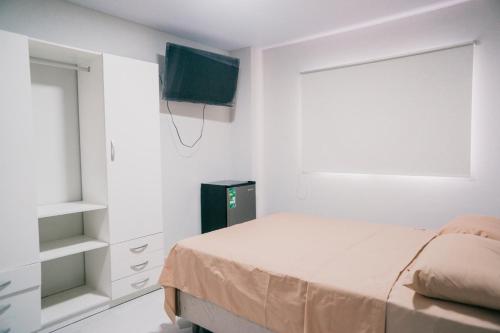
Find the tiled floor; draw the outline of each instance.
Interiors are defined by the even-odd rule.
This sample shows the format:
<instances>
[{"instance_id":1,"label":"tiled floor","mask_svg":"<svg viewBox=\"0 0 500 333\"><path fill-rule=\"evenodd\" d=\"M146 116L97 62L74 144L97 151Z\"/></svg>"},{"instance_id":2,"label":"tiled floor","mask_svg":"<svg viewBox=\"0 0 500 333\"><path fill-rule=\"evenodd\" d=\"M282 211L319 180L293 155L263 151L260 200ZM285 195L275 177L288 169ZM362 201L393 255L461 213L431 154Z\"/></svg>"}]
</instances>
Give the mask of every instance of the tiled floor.
<instances>
[{"instance_id":1,"label":"tiled floor","mask_svg":"<svg viewBox=\"0 0 500 333\"><path fill-rule=\"evenodd\" d=\"M150 333L191 333L191 328L180 329L169 320L163 309L163 292L158 290L95 315L60 329L56 333Z\"/></svg>"}]
</instances>

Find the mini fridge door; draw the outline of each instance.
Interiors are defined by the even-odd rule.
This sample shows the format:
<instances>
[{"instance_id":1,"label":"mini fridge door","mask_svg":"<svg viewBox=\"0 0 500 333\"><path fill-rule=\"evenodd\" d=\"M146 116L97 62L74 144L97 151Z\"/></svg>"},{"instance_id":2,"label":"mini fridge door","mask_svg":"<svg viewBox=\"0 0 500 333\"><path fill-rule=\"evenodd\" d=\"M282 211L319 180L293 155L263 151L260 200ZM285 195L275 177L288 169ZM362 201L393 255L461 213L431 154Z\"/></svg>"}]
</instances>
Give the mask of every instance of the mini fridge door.
<instances>
[{"instance_id":1,"label":"mini fridge door","mask_svg":"<svg viewBox=\"0 0 500 333\"><path fill-rule=\"evenodd\" d=\"M250 185L230 187L226 189L227 201L227 225L229 226L240 223L255 219L256 217L256 204L255 184Z\"/></svg>"}]
</instances>

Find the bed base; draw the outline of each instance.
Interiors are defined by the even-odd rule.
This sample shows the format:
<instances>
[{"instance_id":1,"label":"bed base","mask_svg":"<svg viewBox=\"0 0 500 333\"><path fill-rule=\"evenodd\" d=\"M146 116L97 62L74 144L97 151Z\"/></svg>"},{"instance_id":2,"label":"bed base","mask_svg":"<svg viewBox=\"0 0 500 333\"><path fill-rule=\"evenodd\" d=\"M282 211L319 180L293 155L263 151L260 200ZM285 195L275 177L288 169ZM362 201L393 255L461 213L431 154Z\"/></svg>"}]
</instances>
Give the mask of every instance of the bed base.
<instances>
[{"instance_id":1,"label":"bed base","mask_svg":"<svg viewBox=\"0 0 500 333\"><path fill-rule=\"evenodd\" d=\"M177 290L177 315L193 323L193 333L208 333L212 332L217 333L273 333L273 332L253 322L238 316L208 301L202 300L184 292Z\"/></svg>"}]
</instances>

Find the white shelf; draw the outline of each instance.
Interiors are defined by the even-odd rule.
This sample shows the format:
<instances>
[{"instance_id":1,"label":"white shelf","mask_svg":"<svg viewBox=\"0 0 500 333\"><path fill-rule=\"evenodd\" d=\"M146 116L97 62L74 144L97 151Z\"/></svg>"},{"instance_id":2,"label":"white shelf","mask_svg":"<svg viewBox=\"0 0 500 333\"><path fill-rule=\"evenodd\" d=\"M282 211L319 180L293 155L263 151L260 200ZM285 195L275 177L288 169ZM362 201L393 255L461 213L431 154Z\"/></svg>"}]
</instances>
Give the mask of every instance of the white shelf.
<instances>
[{"instance_id":1,"label":"white shelf","mask_svg":"<svg viewBox=\"0 0 500 333\"><path fill-rule=\"evenodd\" d=\"M83 235L73 237L46 242L40 244L40 259L42 262L75 254L84 252L108 246L108 243Z\"/></svg>"},{"instance_id":2,"label":"white shelf","mask_svg":"<svg viewBox=\"0 0 500 333\"><path fill-rule=\"evenodd\" d=\"M83 286L72 289L46 297L42 299L42 326L45 327L65 320L75 316L89 311L99 307L107 305L110 300L111 299L100 294L96 291L88 286Z\"/></svg>"},{"instance_id":3,"label":"white shelf","mask_svg":"<svg viewBox=\"0 0 500 333\"><path fill-rule=\"evenodd\" d=\"M37 212L38 218L42 218L69 214L83 212L105 209L108 208L104 205L95 204L82 201L78 201L74 202L69 202L53 204L45 205L41 205L37 207Z\"/></svg>"}]
</instances>

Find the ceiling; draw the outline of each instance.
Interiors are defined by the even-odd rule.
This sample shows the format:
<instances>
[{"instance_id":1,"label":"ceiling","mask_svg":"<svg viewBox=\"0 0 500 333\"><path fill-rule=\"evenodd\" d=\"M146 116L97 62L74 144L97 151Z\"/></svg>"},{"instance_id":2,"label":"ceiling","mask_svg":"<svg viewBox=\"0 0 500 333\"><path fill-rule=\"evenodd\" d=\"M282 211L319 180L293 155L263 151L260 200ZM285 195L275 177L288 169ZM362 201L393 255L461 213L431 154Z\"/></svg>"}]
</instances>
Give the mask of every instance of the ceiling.
<instances>
[{"instance_id":1,"label":"ceiling","mask_svg":"<svg viewBox=\"0 0 500 333\"><path fill-rule=\"evenodd\" d=\"M187 39L225 50L231 50L249 46L266 46L285 42L348 27L370 21L419 10L423 7L433 8L458 2L465 0L265 0L100 0L67 0L73 3L142 24Z\"/></svg>"}]
</instances>

